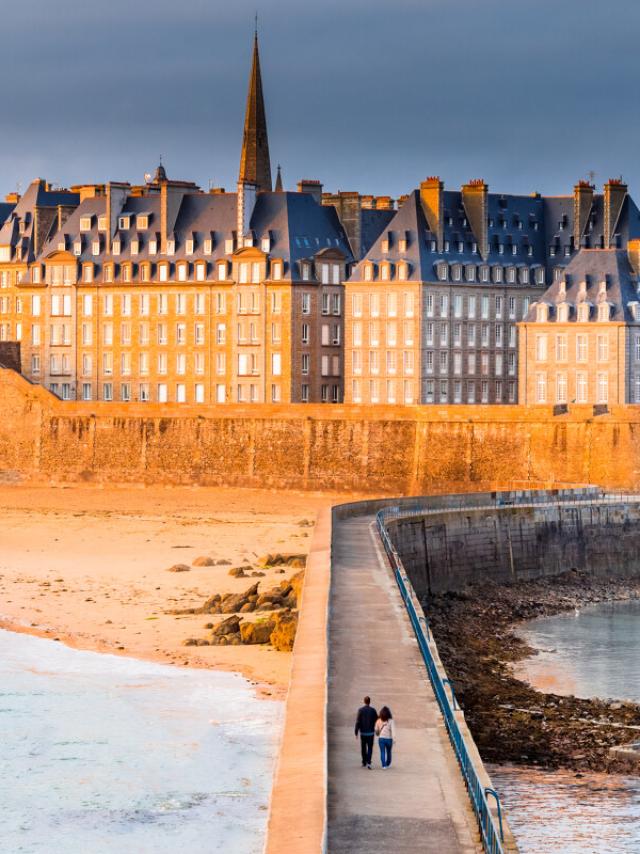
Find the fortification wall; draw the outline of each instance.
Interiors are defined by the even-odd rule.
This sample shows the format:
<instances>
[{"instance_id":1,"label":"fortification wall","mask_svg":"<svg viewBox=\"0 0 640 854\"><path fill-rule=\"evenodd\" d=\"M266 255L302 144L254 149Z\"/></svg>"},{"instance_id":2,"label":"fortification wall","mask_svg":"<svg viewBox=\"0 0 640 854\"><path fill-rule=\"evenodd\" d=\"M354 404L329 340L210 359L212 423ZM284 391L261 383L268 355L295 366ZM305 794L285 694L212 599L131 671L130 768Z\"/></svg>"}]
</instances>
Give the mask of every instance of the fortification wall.
<instances>
[{"instance_id":1,"label":"fortification wall","mask_svg":"<svg viewBox=\"0 0 640 854\"><path fill-rule=\"evenodd\" d=\"M572 568L588 571L600 576L616 575L640 576L640 503L606 503L595 500L583 504L496 508L491 510L470 509L456 512L449 511L388 522L387 528L418 596L461 589L466 584L489 580L501 583L551 576Z\"/></svg>"},{"instance_id":2,"label":"fortification wall","mask_svg":"<svg viewBox=\"0 0 640 854\"><path fill-rule=\"evenodd\" d=\"M551 407L474 406L374 407L303 405L257 405L191 406L171 404L118 404L62 401L12 371L0 368L0 476L58 480L85 480L150 483L189 483L284 488L367 491L380 495L403 495L492 489L498 487L567 483L593 483L614 488L640 489L640 407L617 407L606 415L594 417L590 407L572 407L568 414L554 417Z\"/></svg>"}]
</instances>

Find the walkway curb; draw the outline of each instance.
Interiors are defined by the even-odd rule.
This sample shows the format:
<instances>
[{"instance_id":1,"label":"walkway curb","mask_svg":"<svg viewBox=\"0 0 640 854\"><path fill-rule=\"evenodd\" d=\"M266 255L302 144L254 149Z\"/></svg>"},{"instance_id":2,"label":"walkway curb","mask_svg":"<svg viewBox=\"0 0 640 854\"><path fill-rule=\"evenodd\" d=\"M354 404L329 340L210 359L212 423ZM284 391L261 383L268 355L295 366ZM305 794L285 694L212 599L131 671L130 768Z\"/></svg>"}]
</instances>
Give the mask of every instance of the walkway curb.
<instances>
[{"instance_id":1,"label":"walkway curb","mask_svg":"<svg viewBox=\"0 0 640 854\"><path fill-rule=\"evenodd\" d=\"M331 574L331 509L325 509L318 514L314 534L306 567L298 627L293 651L285 713L285 723L271 796L265 854L319 854L324 850L326 841L327 770L327 729L326 725L328 641L327 636L329 591Z\"/></svg>"}]
</instances>

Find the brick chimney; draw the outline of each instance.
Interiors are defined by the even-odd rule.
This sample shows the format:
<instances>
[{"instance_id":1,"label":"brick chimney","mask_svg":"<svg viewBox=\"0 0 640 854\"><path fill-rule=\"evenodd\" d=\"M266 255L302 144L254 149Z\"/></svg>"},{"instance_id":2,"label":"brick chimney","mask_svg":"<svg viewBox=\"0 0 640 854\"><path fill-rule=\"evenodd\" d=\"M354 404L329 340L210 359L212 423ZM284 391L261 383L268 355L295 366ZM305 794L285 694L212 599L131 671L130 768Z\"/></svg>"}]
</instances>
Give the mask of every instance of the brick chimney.
<instances>
[{"instance_id":1,"label":"brick chimney","mask_svg":"<svg viewBox=\"0 0 640 854\"><path fill-rule=\"evenodd\" d=\"M423 210L431 232L436 235L437 245L438 252L443 252L443 239L444 231L443 214L444 210L443 203L444 183L436 176L432 176L420 183L420 198Z\"/></svg>"},{"instance_id":2,"label":"brick chimney","mask_svg":"<svg viewBox=\"0 0 640 854\"><path fill-rule=\"evenodd\" d=\"M318 204L322 204L323 186L319 180L313 179L302 179L297 184L297 189L299 193L306 193L312 195Z\"/></svg>"},{"instance_id":3,"label":"brick chimney","mask_svg":"<svg viewBox=\"0 0 640 854\"><path fill-rule=\"evenodd\" d=\"M594 192L594 186L587 181L580 180L574 187L574 244L576 249L580 249L582 238L586 231L592 207Z\"/></svg>"},{"instance_id":4,"label":"brick chimney","mask_svg":"<svg viewBox=\"0 0 640 854\"><path fill-rule=\"evenodd\" d=\"M111 253L111 247L113 238L117 230L117 226L118 218L125 204L130 186L126 183L121 183L109 182L106 187L106 205L105 210L107 225L107 231L105 237L105 251L107 254Z\"/></svg>"},{"instance_id":5,"label":"brick chimney","mask_svg":"<svg viewBox=\"0 0 640 854\"><path fill-rule=\"evenodd\" d=\"M605 248L615 248L615 242L614 237L618 223L623 204L627 194L627 185L623 182L621 178L616 179L610 179L604 186L604 244Z\"/></svg>"},{"instance_id":6,"label":"brick chimney","mask_svg":"<svg viewBox=\"0 0 640 854\"><path fill-rule=\"evenodd\" d=\"M334 206L348 239L355 260L361 260L361 220L362 198L358 192L340 191L336 193L323 193L321 203L325 206Z\"/></svg>"},{"instance_id":7,"label":"brick chimney","mask_svg":"<svg viewBox=\"0 0 640 854\"><path fill-rule=\"evenodd\" d=\"M628 241L627 247L628 259L631 267L636 276L640 276L640 239L636 238Z\"/></svg>"},{"instance_id":8,"label":"brick chimney","mask_svg":"<svg viewBox=\"0 0 640 854\"><path fill-rule=\"evenodd\" d=\"M487 258L489 249L488 236L488 186L483 179L474 179L463 185L461 189L462 200L467 219L478 246L478 250L483 260Z\"/></svg>"}]
</instances>

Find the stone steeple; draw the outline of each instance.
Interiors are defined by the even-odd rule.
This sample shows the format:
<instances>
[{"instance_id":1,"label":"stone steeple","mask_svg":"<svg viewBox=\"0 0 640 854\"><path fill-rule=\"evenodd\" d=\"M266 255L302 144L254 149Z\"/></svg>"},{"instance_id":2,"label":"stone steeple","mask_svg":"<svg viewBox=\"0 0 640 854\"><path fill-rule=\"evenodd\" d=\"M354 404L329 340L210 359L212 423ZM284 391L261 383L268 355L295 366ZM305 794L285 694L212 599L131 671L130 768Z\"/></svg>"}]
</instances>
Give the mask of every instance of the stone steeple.
<instances>
[{"instance_id":1,"label":"stone steeple","mask_svg":"<svg viewBox=\"0 0 640 854\"><path fill-rule=\"evenodd\" d=\"M253 59L247 99L239 177L239 182L254 184L259 192L272 190L271 172L266 117L263 96L258 47L257 30L254 37Z\"/></svg>"}]
</instances>

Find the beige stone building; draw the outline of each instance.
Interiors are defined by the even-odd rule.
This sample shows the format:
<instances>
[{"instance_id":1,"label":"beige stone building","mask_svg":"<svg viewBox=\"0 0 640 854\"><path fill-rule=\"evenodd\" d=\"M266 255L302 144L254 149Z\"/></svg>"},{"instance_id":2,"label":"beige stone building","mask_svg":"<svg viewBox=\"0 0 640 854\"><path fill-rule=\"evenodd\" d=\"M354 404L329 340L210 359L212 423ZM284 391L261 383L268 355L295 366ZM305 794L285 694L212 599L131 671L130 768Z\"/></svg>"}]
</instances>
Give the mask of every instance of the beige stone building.
<instances>
[{"instance_id":1,"label":"beige stone building","mask_svg":"<svg viewBox=\"0 0 640 854\"><path fill-rule=\"evenodd\" d=\"M640 300L638 274L639 240L629 241L628 249L582 249L566 268L562 276L532 305L526 318L520 325L520 404L551 404L563 407L572 404L587 404L603 407L610 405L640 402Z\"/></svg>"}]
</instances>

